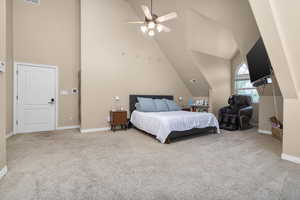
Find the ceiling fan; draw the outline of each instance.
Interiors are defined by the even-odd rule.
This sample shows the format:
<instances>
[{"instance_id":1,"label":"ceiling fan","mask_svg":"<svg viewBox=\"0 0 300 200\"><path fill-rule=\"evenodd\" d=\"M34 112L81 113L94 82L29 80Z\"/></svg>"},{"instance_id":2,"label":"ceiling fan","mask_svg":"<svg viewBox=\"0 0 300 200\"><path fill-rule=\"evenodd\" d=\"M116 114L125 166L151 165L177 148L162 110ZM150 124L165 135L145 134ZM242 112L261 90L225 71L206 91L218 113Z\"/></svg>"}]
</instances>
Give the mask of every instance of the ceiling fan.
<instances>
[{"instance_id":1,"label":"ceiling fan","mask_svg":"<svg viewBox=\"0 0 300 200\"><path fill-rule=\"evenodd\" d=\"M141 29L142 32L144 33L148 33L150 37L155 35L155 30L157 30L157 32L169 32L172 30L166 26L162 24L163 22L177 18L178 16L176 12L173 12L163 16L159 16L153 13L153 1L151 0L151 9L144 5L141 6L145 16L145 21L132 21L127 23L132 24L142 24Z\"/></svg>"}]
</instances>

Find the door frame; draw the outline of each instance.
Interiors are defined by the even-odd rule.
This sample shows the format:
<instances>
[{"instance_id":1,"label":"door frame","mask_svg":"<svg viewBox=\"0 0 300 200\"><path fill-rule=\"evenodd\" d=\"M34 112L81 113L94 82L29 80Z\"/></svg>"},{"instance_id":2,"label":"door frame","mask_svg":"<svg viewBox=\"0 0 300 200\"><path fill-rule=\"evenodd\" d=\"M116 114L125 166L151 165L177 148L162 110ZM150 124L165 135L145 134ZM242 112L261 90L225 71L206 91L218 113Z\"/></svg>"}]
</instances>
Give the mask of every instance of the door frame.
<instances>
[{"instance_id":1,"label":"door frame","mask_svg":"<svg viewBox=\"0 0 300 200\"><path fill-rule=\"evenodd\" d=\"M18 93L18 68L23 66L21 65L25 65L39 68L47 68L54 69L55 71L55 96L56 101L55 106L55 125L54 130L57 130L58 128L58 124L59 104L59 97L58 93L59 89L59 74L58 67L56 66L41 64L36 64L21 62L14 62L13 75L13 134L19 134L17 127L17 123L18 117L17 113L18 113L17 99Z\"/></svg>"}]
</instances>

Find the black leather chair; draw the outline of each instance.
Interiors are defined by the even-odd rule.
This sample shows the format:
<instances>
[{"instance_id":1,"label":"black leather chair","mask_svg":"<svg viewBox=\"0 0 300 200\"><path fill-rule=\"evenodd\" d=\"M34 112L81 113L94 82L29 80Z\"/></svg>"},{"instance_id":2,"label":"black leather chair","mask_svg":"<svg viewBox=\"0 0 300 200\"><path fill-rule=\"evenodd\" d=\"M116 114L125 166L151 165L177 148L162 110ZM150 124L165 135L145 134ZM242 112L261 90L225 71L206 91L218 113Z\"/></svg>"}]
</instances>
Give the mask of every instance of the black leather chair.
<instances>
[{"instance_id":1,"label":"black leather chair","mask_svg":"<svg viewBox=\"0 0 300 200\"><path fill-rule=\"evenodd\" d=\"M239 95L234 95L229 98L228 102L229 106L224 107L220 109L219 114L219 121L220 127L221 129L230 130L243 130L247 129L252 128L250 121L252 117L253 113L252 100L251 96Z\"/></svg>"}]
</instances>

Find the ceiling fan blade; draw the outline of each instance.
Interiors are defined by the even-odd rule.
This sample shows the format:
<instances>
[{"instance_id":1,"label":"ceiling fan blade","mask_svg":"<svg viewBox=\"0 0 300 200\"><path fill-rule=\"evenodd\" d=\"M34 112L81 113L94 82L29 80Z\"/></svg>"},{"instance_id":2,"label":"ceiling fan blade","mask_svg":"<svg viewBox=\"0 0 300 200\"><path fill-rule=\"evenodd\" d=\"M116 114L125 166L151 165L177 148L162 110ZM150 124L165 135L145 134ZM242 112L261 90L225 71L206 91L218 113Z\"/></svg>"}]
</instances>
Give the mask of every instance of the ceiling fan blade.
<instances>
[{"instance_id":1,"label":"ceiling fan blade","mask_svg":"<svg viewBox=\"0 0 300 200\"><path fill-rule=\"evenodd\" d=\"M147 6L143 5L141 6L143 11L145 15L148 20L152 20L153 19L152 14L150 10Z\"/></svg>"},{"instance_id":2,"label":"ceiling fan blade","mask_svg":"<svg viewBox=\"0 0 300 200\"><path fill-rule=\"evenodd\" d=\"M131 21L127 23L131 24L144 24L146 22L142 21Z\"/></svg>"},{"instance_id":3,"label":"ceiling fan blade","mask_svg":"<svg viewBox=\"0 0 300 200\"><path fill-rule=\"evenodd\" d=\"M162 29L162 31L167 32L171 32L171 29L168 27L164 25L161 25Z\"/></svg>"},{"instance_id":4,"label":"ceiling fan blade","mask_svg":"<svg viewBox=\"0 0 300 200\"><path fill-rule=\"evenodd\" d=\"M163 22L173 19L178 17L178 14L175 12L171 13L168 14L157 18L156 21L160 23Z\"/></svg>"}]
</instances>

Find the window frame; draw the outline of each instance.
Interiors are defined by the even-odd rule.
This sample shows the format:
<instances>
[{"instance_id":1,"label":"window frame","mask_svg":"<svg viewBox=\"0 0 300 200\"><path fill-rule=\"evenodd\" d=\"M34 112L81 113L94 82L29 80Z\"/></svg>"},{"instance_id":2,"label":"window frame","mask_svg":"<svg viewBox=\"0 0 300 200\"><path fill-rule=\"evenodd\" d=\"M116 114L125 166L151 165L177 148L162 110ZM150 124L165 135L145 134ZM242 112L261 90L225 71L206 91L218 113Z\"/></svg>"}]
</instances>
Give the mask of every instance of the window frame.
<instances>
[{"instance_id":1,"label":"window frame","mask_svg":"<svg viewBox=\"0 0 300 200\"><path fill-rule=\"evenodd\" d=\"M235 71L234 78L234 90L235 94L239 94L238 90L239 91L247 91L245 90L251 91L255 90L258 93L257 89L255 87L241 88L237 88L237 82L240 81L248 81L252 84L251 82L250 75L249 73L247 74L238 74L240 70L243 66L246 66L248 70L248 65L245 63L241 63L243 64L239 64ZM260 99L256 100L255 99L252 95L250 95L252 98L253 103L259 103ZM249 72L249 70L247 71Z\"/></svg>"}]
</instances>

